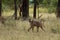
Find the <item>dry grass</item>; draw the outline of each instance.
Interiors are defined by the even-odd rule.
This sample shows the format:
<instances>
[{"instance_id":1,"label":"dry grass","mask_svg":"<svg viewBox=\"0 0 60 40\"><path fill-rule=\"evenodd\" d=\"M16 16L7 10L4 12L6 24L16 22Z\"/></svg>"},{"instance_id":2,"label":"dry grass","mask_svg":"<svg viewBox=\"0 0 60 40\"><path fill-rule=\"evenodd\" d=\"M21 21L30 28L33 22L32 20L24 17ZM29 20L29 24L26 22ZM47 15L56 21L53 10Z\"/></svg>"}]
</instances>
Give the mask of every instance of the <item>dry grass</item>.
<instances>
[{"instance_id":1,"label":"dry grass","mask_svg":"<svg viewBox=\"0 0 60 40\"><path fill-rule=\"evenodd\" d=\"M28 21L14 20L10 19L12 20L6 20L5 24L1 24L0 22L0 40L60 40L60 19L57 19L55 15L56 14L49 14L45 13L47 14L43 13L45 14L41 13L44 15L40 18L42 18L46 20L44 24L45 24L45 29L44 27L45 31L45 32L40 29L39 30L38 34L35 27L35 29L33 33L32 31L28 32L27 30L30 26ZM4 13L4 15L5 15L5 14ZM31 15L30 14L30 16L31 16Z\"/></svg>"}]
</instances>

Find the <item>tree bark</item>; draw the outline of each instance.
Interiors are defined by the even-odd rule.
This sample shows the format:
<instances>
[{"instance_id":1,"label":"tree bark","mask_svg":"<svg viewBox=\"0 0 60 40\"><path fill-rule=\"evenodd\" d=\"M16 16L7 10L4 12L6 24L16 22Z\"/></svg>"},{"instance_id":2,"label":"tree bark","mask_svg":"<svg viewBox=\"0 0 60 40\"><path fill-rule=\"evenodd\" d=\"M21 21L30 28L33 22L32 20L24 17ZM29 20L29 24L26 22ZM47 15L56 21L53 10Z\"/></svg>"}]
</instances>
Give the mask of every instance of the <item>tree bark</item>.
<instances>
[{"instance_id":1,"label":"tree bark","mask_svg":"<svg viewBox=\"0 0 60 40\"><path fill-rule=\"evenodd\" d=\"M23 18L27 18L29 15L29 0L23 0L22 9L22 16Z\"/></svg>"},{"instance_id":2,"label":"tree bark","mask_svg":"<svg viewBox=\"0 0 60 40\"><path fill-rule=\"evenodd\" d=\"M33 18L36 18L36 0L34 0L34 7Z\"/></svg>"},{"instance_id":3,"label":"tree bark","mask_svg":"<svg viewBox=\"0 0 60 40\"><path fill-rule=\"evenodd\" d=\"M0 0L0 17L2 14L2 0Z\"/></svg>"},{"instance_id":4,"label":"tree bark","mask_svg":"<svg viewBox=\"0 0 60 40\"><path fill-rule=\"evenodd\" d=\"M19 9L19 19L22 15L22 8L23 0L20 0Z\"/></svg>"},{"instance_id":5,"label":"tree bark","mask_svg":"<svg viewBox=\"0 0 60 40\"><path fill-rule=\"evenodd\" d=\"M17 19L17 6L16 1L18 0L14 0L14 6L15 14L14 12L15 20Z\"/></svg>"},{"instance_id":6,"label":"tree bark","mask_svg":"<svg viewBox=\"0 0 60 40\"><path fill-rule=\"evenodd\" d=\"M57 17L59 17L60 19L60 0L58 0L57 11Z\"/></svg>"}]
</instances>

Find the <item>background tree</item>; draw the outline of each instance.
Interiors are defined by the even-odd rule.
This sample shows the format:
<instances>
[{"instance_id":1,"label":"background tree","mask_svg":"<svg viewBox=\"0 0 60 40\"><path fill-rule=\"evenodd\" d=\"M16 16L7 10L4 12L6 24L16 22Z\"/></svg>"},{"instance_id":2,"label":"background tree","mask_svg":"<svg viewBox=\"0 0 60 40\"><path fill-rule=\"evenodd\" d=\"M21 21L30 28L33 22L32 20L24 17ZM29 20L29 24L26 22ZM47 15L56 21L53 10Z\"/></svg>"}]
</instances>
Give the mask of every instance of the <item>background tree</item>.
<instances>
[{"instance_id":1,"label":"background tree","mask_svg":"<svg viewBox=\"0 0 60 40\"><path fill-rule=\"evenodd\" d=\"M0 0L0 17L2 14L2 0Z\"/></svg>"},{"instance_id":2,"label":"background tree","mask_svg":"<svg viewBox=\"0 0 60 40\"><path fill-rule=\"evenodd\" d=\"M36 18L36 7L37 3L36 5L36 0L34 0L34 7L33 18Z\"/></svg>"},{"instance_id":3,"label":"background tree","mask_svg":"<svg viewBox=\"0 0 60 40\"><path fill-rule=\"evenodd\" d=\"M60 17L60 0L58 0L57 11L57 17Z\"/></svg>"},{"instance_id":4,"label":"background tree","mask_svg":"<svg viewBox=\"0 0 60 40\"><path fill-rule=\"evenodd\" d=\"M18 0L14 0L14 5L15 13L14 14L16 20L17 18L17 6L16 1Z\"/></svg>"},{"instance_id":5,"label":"background tree","mask_svg":"<svg viewBox=\"0 0 60 40\"><path fill-rule=\"evenodd\" d=\"M22 16L23 18L27 18L29 15L29 0L23 0L22 9Z\"/></svg>"},{"instance_id":6,"label":"background tree","mask_svg":"<svg viewBox=\"0 0 60 40\"><path fill-rule=\"evenodd\" d=\"M18 1L20 2L19 5L19 18L22 17L22 12L23 6L22 8L23 2L23 0Z\"/></svg>"}]
</instances>

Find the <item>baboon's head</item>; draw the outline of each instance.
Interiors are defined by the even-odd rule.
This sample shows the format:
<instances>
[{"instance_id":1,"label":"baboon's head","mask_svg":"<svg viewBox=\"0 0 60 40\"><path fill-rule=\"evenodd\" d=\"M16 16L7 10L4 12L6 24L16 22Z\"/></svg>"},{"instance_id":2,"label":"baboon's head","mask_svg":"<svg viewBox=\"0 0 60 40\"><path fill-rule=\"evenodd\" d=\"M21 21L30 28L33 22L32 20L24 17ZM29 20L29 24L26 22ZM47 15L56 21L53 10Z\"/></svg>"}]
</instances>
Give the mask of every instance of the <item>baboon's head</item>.
<instances>
[{"instance_id":1,"label":"baboon's head","mask_svg":"<svg viewBox=\"0 0 60 40\"><path fill-rule=\"evenodd\" d=\"M31 18L29 18L29 22L35 21L37 19Z\"/></svg>"},{"instance_id":2,"label":"baboon's head","mask_svg":"<svg viewBox=\"0 0 60 40\"><path fill-rule=\"evenodd\" d=\"M30 18L29 21L30 22L33 20Z\"/></svg>"}]
</instances>

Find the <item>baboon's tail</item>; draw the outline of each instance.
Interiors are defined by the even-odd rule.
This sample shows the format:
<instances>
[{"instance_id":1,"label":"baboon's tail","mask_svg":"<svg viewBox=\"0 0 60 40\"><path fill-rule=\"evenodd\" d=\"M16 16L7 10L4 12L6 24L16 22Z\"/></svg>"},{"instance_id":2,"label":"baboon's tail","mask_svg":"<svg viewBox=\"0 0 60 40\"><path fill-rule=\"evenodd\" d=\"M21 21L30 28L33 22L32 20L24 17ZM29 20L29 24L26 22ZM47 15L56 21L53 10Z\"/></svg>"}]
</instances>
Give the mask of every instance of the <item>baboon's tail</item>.
<instances>
[{"instance_id":1,"label":"baboon's tail","mask_svg":"<svg viewBox=\"0 0 60 40\"><path fill-rule=\"evenodd\" d=\"M42 13L38 18L38 19L42 17Z\"/></svg>"}]
</instances>

